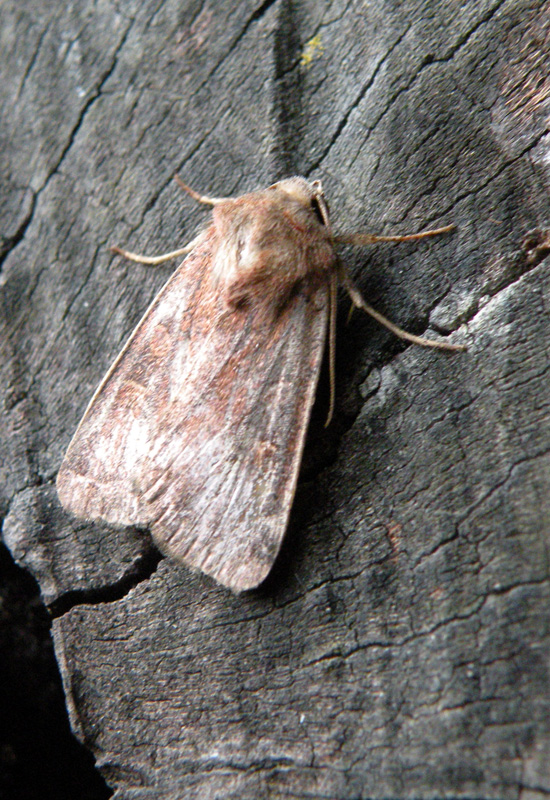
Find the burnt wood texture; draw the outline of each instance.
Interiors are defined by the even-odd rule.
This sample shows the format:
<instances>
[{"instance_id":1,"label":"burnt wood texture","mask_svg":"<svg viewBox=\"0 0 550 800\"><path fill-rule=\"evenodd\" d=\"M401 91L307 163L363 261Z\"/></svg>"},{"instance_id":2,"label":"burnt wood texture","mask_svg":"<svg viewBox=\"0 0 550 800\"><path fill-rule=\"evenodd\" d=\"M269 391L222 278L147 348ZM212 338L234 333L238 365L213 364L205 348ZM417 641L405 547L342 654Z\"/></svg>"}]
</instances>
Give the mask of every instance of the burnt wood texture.
<instances>
[{"instance_id":1,"label":"burnt wood texture","mask_svg":"<svg viewBox=\"0 0 550 800\"><path fill-rule=\"evenodd\" d=\"M44 4L2 2L0 364L2 379L0 486L3 540L18 563L31 572L53 617L53 638L73 731L90 751L116 798L302 798L471 797L534 800L550 793L550 384L548 376L550 281L550 2L351 2L152 2ZM322 180L335 232L409 233L454 223L457 231L441 239L340 253L367 301L399 324L417 334L450 334L469 349L456 355L406 346L357 310L348 322L348 299L341 298L337 342L337 391L334 422L325 430L329 375L323 369L288 531L274 569L258 590L237 595L157 553L148 530L79 522L61 509L54 480L72 435L98 383L173 268L132 265L109 252L112 244L155 255L192 240L208 218L173 182L175 172L200 192L216 196L240 195L294 174Z\"/></svg>"}]
</instances>

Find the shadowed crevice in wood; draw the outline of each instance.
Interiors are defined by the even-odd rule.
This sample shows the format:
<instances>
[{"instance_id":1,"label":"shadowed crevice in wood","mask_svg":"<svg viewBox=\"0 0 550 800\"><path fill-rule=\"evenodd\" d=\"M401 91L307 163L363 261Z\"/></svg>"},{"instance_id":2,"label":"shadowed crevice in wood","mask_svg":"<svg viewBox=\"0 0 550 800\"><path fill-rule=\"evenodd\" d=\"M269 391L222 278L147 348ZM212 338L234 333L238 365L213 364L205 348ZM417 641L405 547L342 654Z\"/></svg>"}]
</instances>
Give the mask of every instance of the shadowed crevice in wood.
<instances>
[{"instance_id":1,"label":"shadowed crevice in wood","mask_svg":"<svg viewBox=\"0 0 550 800\"><path fill-rule=\"evenodd\" d=\"M299 20L293 0L282 0L278 11L277 28L274 35L273 115L275 140L274 144L273 161L274 177L280 179L294 175L299 171L296 164L296 144L301 126L305 123L301 114L303 84L300 70L297 66L301 45Z\"/></svg>"},{"instance_id":2,"label":"shadowed crevice in wood","mask_svg":"<svg viewBox=\"0 0 550 800\"><path fill-rule=\"evenodd\" d=\"M105 800L112 794L94 766L90 753L76 738L70 730L67 718L62 687L51 639L51 621L40 599L37 584L28 572L15 564L4 545L0 544L0 706L2 710L0 772L0 797L12 800L72 800L79 798L90 800Z\"/></svg>"},{"instance_id":3,"label":"shadowed crevice in wood","mask_svg":"<svg viewBox=\"0 0 550 800\"><path fill-rule=\"evenodd\" d=\"M53 619L59 618L77 606L86 605L94 605L115 602L124 598L134 588L144 581L148 580L155 572L160 562L164 558L152 544L149 550L136 560L130 569L118 580L109 585L68 591L61 595L47 607Z\"/></svg>"},{"instance_id":4,"label":"shadowed crevice in wood","mask_svg":"<svg viewBox=\"0 0 550 800\"><path fill-rule=\"evenodd\" d=\"M22 218L13 234L9 235L0 235L0 273L4 261L9 254L23 239L33 216L36 200L36 194L30 189L28 199L26 203L27 207L23 214Z\"/></svg>"}]
</instances>

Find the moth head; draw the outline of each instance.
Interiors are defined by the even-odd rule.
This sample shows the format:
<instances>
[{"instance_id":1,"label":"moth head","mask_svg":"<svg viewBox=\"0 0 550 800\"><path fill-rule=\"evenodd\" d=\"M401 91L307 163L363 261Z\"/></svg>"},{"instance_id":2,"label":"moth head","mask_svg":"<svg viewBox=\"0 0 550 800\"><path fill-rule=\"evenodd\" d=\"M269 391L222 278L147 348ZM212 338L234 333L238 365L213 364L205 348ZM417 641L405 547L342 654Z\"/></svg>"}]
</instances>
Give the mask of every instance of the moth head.
<instances>
[{"instance_id":1,"label":"moth head","mask_svg":"<svg viewBox=\"0 0 550 800\"><path fill-rule=\"evenodd\" d=\"M329 211L328 204L324 196L321 181L317 180L310 182L301 177L293 177L278 182L272 185L270 189L277 190L287 195L292 199L312 212L320 224L327 227L329 226Z\"/></svg>"}]
</instances>

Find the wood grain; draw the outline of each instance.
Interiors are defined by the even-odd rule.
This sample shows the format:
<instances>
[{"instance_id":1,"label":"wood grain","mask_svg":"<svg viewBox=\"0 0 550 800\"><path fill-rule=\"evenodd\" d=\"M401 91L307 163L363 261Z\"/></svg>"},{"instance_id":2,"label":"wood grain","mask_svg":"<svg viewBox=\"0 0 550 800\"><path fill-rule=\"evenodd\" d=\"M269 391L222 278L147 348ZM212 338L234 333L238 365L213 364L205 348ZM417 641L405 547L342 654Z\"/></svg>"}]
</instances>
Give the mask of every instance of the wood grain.
<instances>
[{"instance_id":1,"label":"wood grain","mask_svg":"<svg viewBox=\"0 0 550 800\"><path fill-rule=\"evenodd\" d=\"M548 339L549 260L530 264L521 245L529 231L549 228L548 122L548 1L361 3L149 3L120 5L11 4L2 28L16 33L1 54L3 251L0 344L4 410L0 418L2 534L13 555L35 575L47 603L63 597L53 629L71 722L119 798L329 798L539 797L550 792L548 538L550 507ZM458 331L470 350L458 359L404 346L356 312L346 325L348 303L342 303L338 340L338 391L334 423L325 434L315 412L288 534L272 574L259 592L237 597L164 558L156 568L132 572L150 546L147 534L76 523L57 506L54 478L90 395L169 273L122 264L108 253L112 243L155 254L190 240L205 218L172 184L175 171L204 192L240 194L294 173L321 179L331 200L333 228L399 234L455 222L455 235L426 245L385 246L343 255L367 300L394 321L415 332ZM322 37L308 64L299 65L308 41Z\"/></svg>"}]
</instances>

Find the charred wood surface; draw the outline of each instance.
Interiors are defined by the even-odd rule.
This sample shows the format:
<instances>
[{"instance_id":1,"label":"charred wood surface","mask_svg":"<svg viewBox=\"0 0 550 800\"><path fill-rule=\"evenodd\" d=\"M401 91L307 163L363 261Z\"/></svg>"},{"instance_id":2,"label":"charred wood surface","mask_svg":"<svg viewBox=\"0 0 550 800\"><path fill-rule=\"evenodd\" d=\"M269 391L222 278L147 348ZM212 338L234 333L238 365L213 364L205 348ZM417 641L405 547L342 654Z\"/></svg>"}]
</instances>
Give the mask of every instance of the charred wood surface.
<instances>
[{"instance_id":1,"label":"charred wood surface","mask_svg":"<svg viewBox=\"0 0 550 800\"><path fill-rule=\"evenodd\" d=\"M550 3L537 0L396 3L172 2L40 4L28 1L3 5L0 93L3 143L0 155L2 226L0 366L2 374L0 493L4 541L17 561L35 577L53 616L53 637L73 730L93 755L117 798L398 798L471 797L533 800L550 793L550 593L548 549L550 530L549 234L550 218ZM467 353L455 355L404 346L357 311L346 325L348 304L342 300L339 324L336 420L324 431L329 379L322 377L289 530L275 569L259 591L238 596L159 556L146 532L79 523L62 511L53 485L62 457L91 394L170 270L126 263L109 252L112 244L155 255L187 243L208 217L174 185L175 172L196 189L213 195L240 194L294 173L323 181L335 229L405 234L454 222L456 233L427 244L386 245L341 253L367 300L400 325L418 334L442 333L468 345Z\"/></svg>"}]
</instances>

